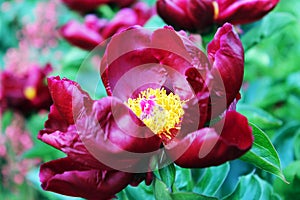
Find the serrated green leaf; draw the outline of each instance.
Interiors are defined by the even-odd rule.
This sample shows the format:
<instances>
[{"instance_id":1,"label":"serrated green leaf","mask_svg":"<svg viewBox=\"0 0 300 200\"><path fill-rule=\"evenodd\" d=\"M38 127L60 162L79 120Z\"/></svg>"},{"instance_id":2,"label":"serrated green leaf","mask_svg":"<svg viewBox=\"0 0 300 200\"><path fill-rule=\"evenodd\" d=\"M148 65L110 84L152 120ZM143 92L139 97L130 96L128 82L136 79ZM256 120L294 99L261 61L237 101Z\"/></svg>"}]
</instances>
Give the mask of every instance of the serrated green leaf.
<instances>
[{"instance_id":1,"label":"serrated green leaf","mask_svg":"<svg viewBox=\"0 0 300 200\"><path fill-rule=\"evenodd\" d=\"M154 178L154 183L153 188L155 199L160 200L160 199L167 200L172 200L172 198L169 191L167 187L163 182L156 178L155 180Z\"/></svg>"},{"instance_id":2,"label":"serrated green leaf","mask_svg":"<svg viewBox=\"0 0 300 200\"><path fill-rule=\"evenodd\" d=\"M230 168L229 162L219 166L206 168L203 173L203 174L198 182L196 183L194 188L193 191L200 194L210 196L214 196L222 185L226 178L229 172Z\"/></svg>"},{"instance_id":3,"label":"serrated green leaf","mask_svg":"<svg viewBox=\"0 0 300 200\"><path fill-rule=\"evenodd\" d=\"M186 192L176 192L171 194L172 200L217 200L217 198L213 197L209 197L204 195L196 194L198 193Z\"/></svg>"},{"instance_id":4,"label":"serrated green leaf","mask_svg":"<svg viewBox=\"0 0 300 200\"><path fill-rule=\"evenodd\" d=\"M162 180L166 185L169 189L170 188L173 186L175 179L176 174L176 170L174 164L171 164L167 166L160 169L159 168L159 173Z\"/></svg>"},{"instance_id":5,"label":"serrated green leaf","mask_svg":"<svg viewBox=\"0 0 300 200\"><path fill-rule=\"evenodd\" d=\"M252 122L254 124L263 129L271 128L275 128L280 126L282 125L282 121L272 116L272 115L261 109L250 105L240 104L238 105L237 106L237 110L241 113L247 117L248 121Z\"/></svg>"},{"instance_id":6,"label":"serrated green leaf","mask_svg":"<svg viewBox=\"0 0 300 200\"><path fill-rule=\"evenodd\" d=\"M280 12L274 12L276 13L271 13L263 19L260 23L245 34L241 37L242 42L245 50L247 50L252 47L259 43L264 39L269 37L275 33L277 33L284 28L289 25L295 22L296 20L294 16L288 13Z\"/></svg>"},{"instance_id":7,"label":"serrated green leaf","mask_svg":"<svg viewBox=\"0 0 300 200\"><path fill-rule=\"evenodd\" d=\"M275 194L272 187L268 183L252 173L245 176L239 178L239 181L237 186L233 192L228 196L222 199L227 200L253 200L251 199L259 200L263 200L267 199L274 200L278 200L281 198L276 194Z\"/></svg>"},{"instance_id":8,"label":"serrated green leaf","mask_svg":"<svg viewBox=\"0 0 300 200\"><path fill-rule=\"evenodd\" d=\"M289 184L288 184L284 182L279 179L275 179L274 182L273 187L274 185L274 190L279 193L280 196L284 198L282 199L298 199L300 195L300 186L299 188L300 182L300 161L295 161L286 167L283 171L284 174Z\"/></svg>"},{"instance_id":9,"label":"serrated green leaf","mask_svg":"<svg viewBox=\"0 0 300 200\"><path fill-rule=\"evenodd\" d=\"M282 173L281 169L281 165L279 157L273 145L267 135L260 129L255 125L251 123L249 124L251 125L253 132L254 138L254 142L252 148L244 155L239 159L252 164L261 169L262 169L279 177L283 180L285 180L284 176Z\"/></svg>"}]
</instances>

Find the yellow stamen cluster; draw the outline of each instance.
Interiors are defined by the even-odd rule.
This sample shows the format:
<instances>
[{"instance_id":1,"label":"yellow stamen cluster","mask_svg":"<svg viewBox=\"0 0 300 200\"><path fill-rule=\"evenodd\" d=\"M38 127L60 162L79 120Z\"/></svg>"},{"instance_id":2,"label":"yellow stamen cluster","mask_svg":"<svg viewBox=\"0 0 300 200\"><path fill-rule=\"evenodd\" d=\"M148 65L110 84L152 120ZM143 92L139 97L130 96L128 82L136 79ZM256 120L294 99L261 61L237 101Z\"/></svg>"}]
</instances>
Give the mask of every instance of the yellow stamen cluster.
<instances>
[{"instance_id":1,"label":"yellow stamen cluster","mask_svg":"<svg viewBox=\"0 0 300 200\"><path fill-rule=\"evenodd\" d=\"M31 86L29 86L25 88L24 91L24 96L29 100L33 100L36 96L36 92L37 92L35 88Z\"/></svg>"},{"instance_id":2,"label":"yellow stamen cluster","mask_svg":"<svg viewBox=\"0 0 300 200\"><path fill-rule=\"evenodd\" d=\"M184 101L181 101L179 96L170 92L168 95L165 89L155 89L149 88L141 92L137 98L133 99L129 97L127 104L130 109L143 121L145 125L151 129L154 133L161 137L166 137L171 140L172 133L170 131L171 129L175 129L179 130L180 128L182 117L184 113L183 106ZM148 105L144 106L143 102L149 102Z\"/></svg>"}]
</instances>

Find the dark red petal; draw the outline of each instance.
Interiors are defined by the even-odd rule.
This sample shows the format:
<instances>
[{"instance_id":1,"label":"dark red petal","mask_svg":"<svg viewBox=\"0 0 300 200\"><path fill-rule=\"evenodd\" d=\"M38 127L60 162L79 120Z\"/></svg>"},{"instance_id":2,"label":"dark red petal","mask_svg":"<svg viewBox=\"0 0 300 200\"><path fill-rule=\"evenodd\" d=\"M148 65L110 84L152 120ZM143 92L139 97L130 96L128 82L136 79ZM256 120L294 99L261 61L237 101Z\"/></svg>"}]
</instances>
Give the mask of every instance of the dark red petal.
<instances>
[{"instance_id":1,"label":"dark red petal","mask_svg":"<svg viewBox=\"0 0 300 200\"><path fill-rule=\"evenodd\" d=\"M35 111L45 109L49 110L50 106L52 102L48 88L45 83L45 79L47 75L51 72L52 68L50 64L46 64L44 68L34 65L30 67L24 72L19 72L19 74L13 71L5 70L0 74L1 88L1 95L0 93L1 101L1 105L4 108L10 108L18 111L25 115L28 115ZM31 97L25 96L25 92L27 88L33 89L36 94Z\"/></svg>"},{"instance_id":2,"label":"dark red petal","mask_svg":"<svg viewBox=\"0 0 300 200\"><path fill-rule=\"evenodd\" d=\"M210 0L204 0L206 1L200 0L190 0L188 6L188 10L189 10L188 14L189 14L191 19L193 22L195 27L199 32L203 32L207 30L213 25L214 15L214 8L212 2L214 1Z\"/></svg>"},{"instance_id":3,"label":"dark red petal","mask_svg":"<svg viewBox=\"0 0 300 200\"><path fill-rule=\"evenodd\" d=\"M155 70L150 68L149 64L154 64L158 61L151 55L151 51L147 48L151 47L151 31L145 29L139 28L134 28L129 30L113 36L111 40L106 49L106 51L101 63L101 73L102 79L106 87L108 94L111 95L113 94L125 102L130 97L134 91L144 84L155 81L156 78L161 79L161 74L155 75L157 73L161 73L157 66ZM151 81L150 76L155 80Z\"/></svg>"},{"instance_id":4,"label":"dark red petal","mask_svg":"<svg viewBox=\"0 0 300 200\"><path fill-rule=\"evenodd\" d=\"M81 89L79 85L75 82L64 78L60 79L57 75L56 77L52 77L48 78L48 84L51 96L53 100L54 104L53 104L56 108L60 114L63 119L70 125L70 124L74 124L74 117L77 117L73 114L76 113L80 113L81 110L84 109L80 104L82 99L91 100L88 94Z\"/></svg>"},{"instance_id":5,"label":"dark red petal","mask_svg":"<svg viewBox=\"0 0 300 200\"><path fill-rule=\"evenodd\" d=\"M230 111L226 113L225 120L219 122L212 128L204 128L189 134L181 140L171 142L166 146L167 152L172 159L174 159L176 164L182 167L191 168L206 167L218 165L230 160L238 158L251 148L253 141L253 137L251 127L249 126L246 118L240 114L234 111Z\"/></svg>"},{"instance_id":6,"label":"dark red petal","mask_svg":"<svg viewBox=\"0 0 300 200\"><path fill-rule=\"evenodd\" d=\"M253 22L260 19L261 18L269 12L276 6L279 1L280 0L254 0L250 1L246 0L234 0L228 1L218 0L219 10L219 14L216 20L217 24L222 24L226 22L229 22L233 24L243 24Z\"/></svg>"},{"instance_id":7,"label":"dark red petal","mask_svg":"<svg viewBox=\"0 0 300 200\"><path fill-rule=\"evenodd\" d=\"M81 113L80 117L77 119L76 124L77 129L80 133L81 138L86 147L92 154L95 157L102 163L112 168L120 170L139 170L144 172L148 170L149 164L149 159L156 154L161 144L161 140L158 136L154 135L150 129L143 125L141 121L133 114L131 110L120 101L112 97L107 97L95 102L94 103L91 112ZM144 159L143 163L139 162Z\"/></svg>"},{"instance_id":8,"label":"dark red petal","mask_svg":"<svg viewBox=\"0 0 300 200\"><path fill-rule=\"evenodd\" d=\"M111 0L120 7L127 7L131 5L137 1L138 0Z\"/></svg>"},{"instance_id":9,"label":"dark red petal","mask_svg":"<svg viewBox=\"0 0 300 200\"><path fill-rule=\"evenodd\" d=\"M106 52L101 64L102 79L107 89L109 95L114 95L124 101L133 96L137 92L149 87L156 88L165 87L170 91L174 92L184 99L192 98L193 92L186 78L186 71L192 66L197 67L204 75L209 63L203 52L197 48L194 44L185 37L178 34L170 27L156 30L152 33L147 30L139 28L129 30L120 34L113 36L106 50Z\"/></svg>"},{"instance_id":10,"label":"dark red petal","mask_svg":"<svg viewBox=\"0 0 300 200\"><path fill-rule=\"evenodd\" d=\"M127 186L131 181L133 177L133 174L117 171L102 171L98 169L89 169L67 157L62 159L56 160L43 164L40 169L40 180L42 184L42 188L46 190L70 196L81 197L88 199L109 199L113 197L117 193Z\"/></svg>"},{"instance_id":11,"label":"dark red petal","mask_svg":"<svg viewBox=\"0 0 300 200\"><path fill-rule=\"evenodd\" d=\"M90 50L94 49L97 45L101 43L103 40L102 36L97 31L90 28L86 26L75 21L69 21L69 22L60 28L60 34L70 43L76 46L86 50Z\"/></svg>"},{"instance_id":12,"label":"dark red petal","mask_svg":"<svg viewBox=\"0 0 300 200\"><path fill-rule=\"evenodd\" d=\"M163 0L158 0L156 4L157 10L157 12L162 19L168 24L172 25L174 27L178 30L183 29L193 31L197 30L192 21L187 13L188 3L188 1L183 1Z\"/></svg>"},{"instance_id":13,"label":"dark red petal","mask_svg":"<svg viewBox=\"0 0 300 200\"><path fill-rule=\"evenodd\" d=\"M57 77L52 77L48 79L49 83L49 87L53 98L54 104L51 109L48 120L45 125L45 129L40 132L38 137L45 142L61 150L77 161L84 163L86 159L86 165L93 166L97 166L102 169L107 169L106 165L113 168L130 168L142 159L148 160L153 155L152 151L158 150L162 140L151 132L132 112L124 103L115 98L109 97L96 101L91 100L88 94L82 90L78 84L70 80ZM141 165L145 165L143 169L148 170L148 164L146 161Z\"/></svg>"},{"instance_id":14,"label":"dark red petal","mask_svg":"<svg viewBox=\"0 0 300 200\"><path fill-rule=\"evenodd\" d=\"M103 4L109 3L113 1L111 0L62 0L68 7L74 10L82 12L86 12L91 11L97 9L97 7Z\"/></svg>"},{"instance_id":15,"label":"dark red petal","mask_svg":"<svg viewBox=\"0 0 300 200\"><path fill-rule=\"evenodd\" d=\"M227 106L229 106L239 93L240 88L243 80L244 66L244 51L240 40L232 25L226 23L220 28L218 30L214 38L208 45L208 56L212 63L212 69L211 71L212 79L211 83L209 87L211 99L211 108L213 113L213 117L217 116L224 111Z\"/></svg>"}]
</instances>

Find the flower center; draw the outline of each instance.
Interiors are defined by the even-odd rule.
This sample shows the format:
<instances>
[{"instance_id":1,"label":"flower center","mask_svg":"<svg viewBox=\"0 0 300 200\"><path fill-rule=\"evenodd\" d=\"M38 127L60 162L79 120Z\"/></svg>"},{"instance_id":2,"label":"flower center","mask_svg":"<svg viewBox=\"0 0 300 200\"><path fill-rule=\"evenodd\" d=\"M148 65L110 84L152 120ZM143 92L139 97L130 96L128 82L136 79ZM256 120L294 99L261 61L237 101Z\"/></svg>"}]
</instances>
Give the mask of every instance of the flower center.
<instances>
[{"instance_id":1,"label":"flower center","mask_svg":"<svg viewBox=\"0 0 300 200\"><path fill-rule=\"evenodd\" d=\"M180 128L182 119L184 112L183 108L184 101L181 101L179 96L173 93L167 94L165 89L155 89L149 88L141 92L138 97L134 99L130 98L128 100L127 105L144 123L148 127L156 134L160 137L164 139L170 139L177 133Z\"/></svg>"},{"instance_id":2,"label":"flower center","mask_svg":"<svg viewBox=\"0 0 300 200\"><path fill-rule=\"evenodd\" d=\"M24 96L29 100L33 100L36 96L36 92L37 92L35 88L31 86L29 86L25 88L24 91Z\"/></svg>"}]
</instances>

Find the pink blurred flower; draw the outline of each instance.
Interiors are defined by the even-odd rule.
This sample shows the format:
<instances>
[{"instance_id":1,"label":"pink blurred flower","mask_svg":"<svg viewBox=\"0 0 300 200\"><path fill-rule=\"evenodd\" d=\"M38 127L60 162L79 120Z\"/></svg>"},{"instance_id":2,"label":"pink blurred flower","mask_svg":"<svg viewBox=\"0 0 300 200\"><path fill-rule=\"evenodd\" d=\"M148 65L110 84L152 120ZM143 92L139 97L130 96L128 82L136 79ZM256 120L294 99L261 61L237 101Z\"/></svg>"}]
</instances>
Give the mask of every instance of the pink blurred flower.
<instances>
[{"instance_id":1,"label":"pink blurred flower","mask_svg":"<svg viewBox=\"0 0 300 200\"><path fill-rule=\"evenodd\" d=\"M104 4L114 4L120 7L125 7L129 6L135 2L137 0L62 0L69 8L77 11L85 13L86 12L95 10L99 6L103 5Z\"/></svg>"},{"instance_id":2,"label":"pink blurred flower","mask_svg":"<svg viewBox=\"0 0 300 200\"><path fill-rule=\"evenodd\" d=\"M148 7L145 3L141 2L137 2L132 8L123 8L115 15L113 19L109 21L104 19L100 19L93 15L87 15L85 18L85 23L81 24L78 22L73 20L69 22L60 28L60 33L64 39L65 39L71 44L86 50L91 50L99 44L106 39L119 32L126 29L131 26L138 25L144 25L147 20L153 15L154 11L153 9Z\"/></svg>"},{"instance_id":3,"label":"pink blurred flower","mask_svg":"<svg viewBox=\"0 0 300 200\"><path fill-rule=\"evenodd\" d=\"M0 158L3 159L5 164L1 166L1 173L3 178L0 182L2 184L6 187L10 187L15 184L19 185L23 183L26 175L29 170L40 161L37 159L20 159L23 153L33 147L33 142L31 136L28 132L24 130L25 124L24 126L25 120L20 114L14 113L14 117L10 125L5 130L4 134L0 134L0 149L4 149L0 155Z\"/></svg>"},{"instance_id":4,"label":"pink blurred flower","mask_svg":"<svg viewBox=\"0 0 300 200\"><path fill-rule=\"evenodd\" d=\"M8 109L12 109L22 113L22 114L27 115L35 111L38 111L44 109L48 110L52 102L48 88L45 82L46 77L52 70L51 64L47 64L44 68L34 65L28 68L24 66L28 70L19 75L12 70L7 69L1 72L0 73L0 80L1 84L0 91L0 105L2 112Z\"/></svg>"}]
</instances>

